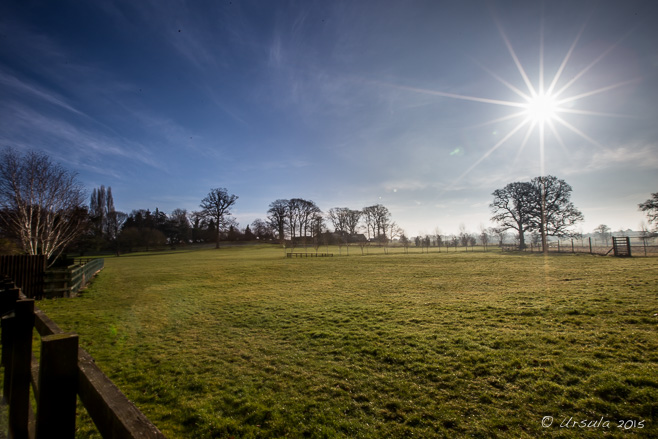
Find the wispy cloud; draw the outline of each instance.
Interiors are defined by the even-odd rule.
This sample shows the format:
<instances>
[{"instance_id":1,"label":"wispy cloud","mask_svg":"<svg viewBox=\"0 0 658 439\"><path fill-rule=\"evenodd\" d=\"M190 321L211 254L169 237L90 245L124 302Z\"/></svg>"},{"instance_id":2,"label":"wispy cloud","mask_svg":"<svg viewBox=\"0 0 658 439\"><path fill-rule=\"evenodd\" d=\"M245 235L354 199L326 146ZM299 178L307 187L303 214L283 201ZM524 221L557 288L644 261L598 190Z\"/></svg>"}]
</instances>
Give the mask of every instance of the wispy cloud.
<instances>
[{"instance_id":1,"label":"wispy cloud","mask_svg":"<svg viewBox=\"0 0 658 439\"><path fill-rule=\"evenodd\" d=\"M16 144L29 145L33 148L51 149L55 145L61 145L67 153L65 160L80 166L87 166L89 156L112 157L134 160L155 168L163 169L164 167L161 162L148 153L140 152L141 147L137 144L126 139L116 139L110 138L98 132L91 132L78 127L62 119L49 117L30 108L17 104L9 106L5 103L1 108L3 113L12 115L12 118L4 118L1 125L4 133L4 141L10 144Z\"/></svg>"},{"instance_id":2,"label":"wispy cloud","mask_svg":"<svg viewBox=\"0 0 658 439\"><path fill-rule=\"evenodd\" d=\"M87 116L69 104L60 96L55 93L46 90L36 85L23 81L4 71L0 70L0 85L7 87L8 91L15 94L23 94L54 105L58 107L69 111L78 115Z\"/></svg>"},{"instance_id":3,"label":"wispy cloud","mask_svg":"<svg viewBox=\"0 0 658 439\"><path fill-rule=\"evenodd\" d=\"M614 168L618 171L620 167L628 166L643 169L658 169L658 144L644 143L622 146L612 149L600 149L591 154L586 155L581 154L572 161L572 165L566 168L564 172L568 175L578 174L584 172L591 172Z\"/></svg>"}]
</instances>

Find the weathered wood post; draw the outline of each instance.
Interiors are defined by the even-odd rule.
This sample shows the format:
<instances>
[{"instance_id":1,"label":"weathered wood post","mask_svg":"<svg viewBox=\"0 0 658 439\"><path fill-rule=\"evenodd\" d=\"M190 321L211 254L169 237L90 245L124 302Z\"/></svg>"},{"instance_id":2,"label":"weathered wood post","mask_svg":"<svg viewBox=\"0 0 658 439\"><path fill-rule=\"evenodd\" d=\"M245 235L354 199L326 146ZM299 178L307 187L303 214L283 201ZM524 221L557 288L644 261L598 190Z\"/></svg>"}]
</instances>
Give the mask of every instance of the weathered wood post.
<instances>
[{"instance_id":1,"label":"weathered wood post","mask_svg":"<svg viewBox=\"0 0 658 439\"><path fill-rule=\"evenodd\" d=\"M592 240L590 236L589 239L589 253L592 254Z\"/></svg>"},{"instance_id":2,"label":"weathered wood post","mask_svg":"<svg viewBox=\"0 0 658 439\"><path fill-rule=\"evenodd\" d=\"M4 369L4 378L2 398L8 402L10 392L11 366L11 362L13 346L13 329L14 317L6 314L14 309L15 303L18 299L20 291L10 279L4 279L0 296L0 315L3 316L1 323L2 332L1 337L2 351L1 362Z\"/></svg>"},{"instance_id":3,"label":"weathered wood post","mask_svg":"<svg viewBox=\"0 0 658 439\"><path fill-rule=\"evenodd\" d=\"M15 319L14 315L4 315L1 320L2 338L2 364L4 369L3 390L3 394L2 394L4 402L8 402L10 393L11 385L12 357L13 350L14 328Z\"/></svg>"},{"instance_id":4,"label":"weathered wood post","mask_svg":"<svg viewBox=\"0 0 658 439\"><path fill-rule=\"evenodd\" d=\"M41 343L41 353L40 357L36 423L36 439L51 438L55 437L65 439L75 437L75 430L78 374L78 334L62 333L42 337Z\"/></svg>"},{"instance_id":5,"label":"weathered wood post","mask_svg":"<svg viewBox=\"0 0 658 439\"><path fill-rule=\"evenodd\" d=\"M20 293L20 289L14 286L13 282L9 281L5 285L4 291L0 295L0 315L4 315L14 309L14 305L18 298Z\"/></svg>"},{"instance_id":6,"label":"weathered wood post","mask_svg":"<svg viewBox=\"0 0 658 439\"><path fill-rule=\"evenodd\" d=\"M13 347L12 351L11 381L9 399L9 436L15 439L21 439L28 438L28 428L30 404L30 386L31 372L32 342L34 323L34 299L26 299L17 301L15 307Z\"/></svg>"}]
</instances>

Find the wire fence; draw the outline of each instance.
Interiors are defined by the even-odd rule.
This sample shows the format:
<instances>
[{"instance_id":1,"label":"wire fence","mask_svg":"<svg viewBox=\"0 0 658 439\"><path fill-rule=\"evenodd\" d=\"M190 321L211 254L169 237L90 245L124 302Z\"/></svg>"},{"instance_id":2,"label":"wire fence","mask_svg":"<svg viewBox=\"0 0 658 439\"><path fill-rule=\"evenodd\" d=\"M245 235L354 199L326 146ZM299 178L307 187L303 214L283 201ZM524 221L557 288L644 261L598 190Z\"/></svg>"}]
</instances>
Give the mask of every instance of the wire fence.
<instances>
[{"instance_id":1,"label":"wire fence","mask_svg":"<svg viewBox=\"0 0 658 439\"><path fill-rule=\"evenodd\" d=\"M612 238L607 240L591 238L587 238L579 239L576 238L553 241L549 241L548 246L549 253L581 253L601 255L614 255ZM636 257L643 257L658 256L658 245L655 238L644 239L637 237L632 237L629 239L630 243L631 256ZM542 248L541 244L530 243L526 245L526 248L521 250L518 244L505 244L500 247L504 251L542 252Z\"/></svg>"}]
</instances>

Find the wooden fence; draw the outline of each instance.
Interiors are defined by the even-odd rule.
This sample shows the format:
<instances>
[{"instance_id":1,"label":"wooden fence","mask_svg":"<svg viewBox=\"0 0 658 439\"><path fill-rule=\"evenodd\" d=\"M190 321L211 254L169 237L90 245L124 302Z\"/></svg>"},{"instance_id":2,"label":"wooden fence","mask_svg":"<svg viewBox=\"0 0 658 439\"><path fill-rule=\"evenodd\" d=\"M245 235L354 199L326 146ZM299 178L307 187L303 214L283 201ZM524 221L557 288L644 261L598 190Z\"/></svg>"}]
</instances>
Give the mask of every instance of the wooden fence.
<instances>
[{"instance_id":1,"label":"wooden fence","mask_svg":"<svg viewBox=\"0 0 658 439\"><path fill-rule=\"evenodd\" d=\"M0 275L8 276L22 291L27 298L40 297L43 291L44 274L46 267L47 260L45 255L0 255Z\"/></svg>"},{"instance_id":2,"label":"wooden fence","mask_svg":"<svg viewBox=\"0 0 658 439\"><path fill-rule=\"evenodd\" d=\"M1 361L4 371L3 396L8 403L9 437L16 439L73 438L75 434L76 406L77 395L104 439L141 438L145 439L165 437L119 390L102 372L88 353L78 346L78 335L64 332L34 304L34 300L25 298L11 280L5 278L0 281L0 300L2 357ZM35 360L32 350L33 332L35 328L41 337L41 352L39 362ZM36 416L31 403L30 386L36 401Z\"/></svg>"},{"instance_id":3,"label":"wooden fence","mask_svg":"<svg viewBox=\"0 0 658 439\"><path fill-rule=\"evenodd\" d=\"M100 258L98 259L93 259L77 260L75 264L67 267L57 268L52 268L45 271L43 285L43 295L46 297L69 297L74 295L87 285L94 275L104 267L104 259Z\"/></svg>"}]
</instances>

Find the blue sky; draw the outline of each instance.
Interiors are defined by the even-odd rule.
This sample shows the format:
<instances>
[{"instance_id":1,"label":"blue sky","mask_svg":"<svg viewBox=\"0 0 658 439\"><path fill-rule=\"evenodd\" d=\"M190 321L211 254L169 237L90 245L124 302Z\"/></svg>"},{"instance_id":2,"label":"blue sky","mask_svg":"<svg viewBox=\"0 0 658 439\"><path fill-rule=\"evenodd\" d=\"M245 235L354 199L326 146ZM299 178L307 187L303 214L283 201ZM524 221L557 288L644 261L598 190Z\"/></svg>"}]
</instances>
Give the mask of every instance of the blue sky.
<instances>
[{"instance_id":1,"label":"blue sky","mask_svg":"<svg viewBox=\"0 0 658 439\"><path fill-rule=\"evenodd\" d=\"M636 207L658 189L658 4L653 1L316 1L45 1L5 0L0 7L0 146L41 150L76 173L87 188L111 185L117 209L195 210L211 188L224 187L240 197L233 212L242 227L265 216L269 203L279 198L299 197L313 200L323 209L384 204L408 235L431 232L455 233L462 223L472 232L489 225L491 193L511 182L528 180L545 172L566 180L573 188L573 201L586 217L581 229L587 233L603 222L613 228L637 228L645 216ZM561 110L544 130L544 153L540 153L540 130L517 115L521 108L501 103L520 103L533 90L548 90L557 74L552 93L560 92Z\"/></svg>"}]
</instances>

